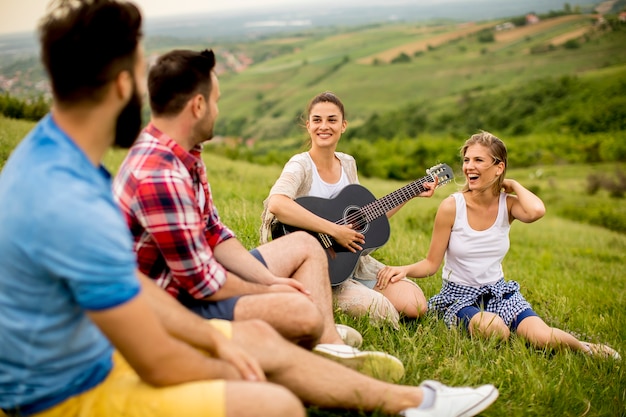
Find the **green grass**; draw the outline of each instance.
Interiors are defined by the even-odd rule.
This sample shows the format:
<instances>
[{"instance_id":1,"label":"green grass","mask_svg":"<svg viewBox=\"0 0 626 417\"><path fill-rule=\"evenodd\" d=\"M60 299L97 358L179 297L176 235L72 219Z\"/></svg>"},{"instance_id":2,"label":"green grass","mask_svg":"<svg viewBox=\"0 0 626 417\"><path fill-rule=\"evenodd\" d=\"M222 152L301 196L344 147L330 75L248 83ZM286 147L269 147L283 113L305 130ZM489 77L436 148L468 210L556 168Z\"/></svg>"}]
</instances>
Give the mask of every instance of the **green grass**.
<instances>
[{"instance_id":1,"label":"green grass","mask_svg":"<svg viewBox=\"0 0 626 417\"><path fill-rule=\"evenodd\" d=\"M383 350L401 358L407 371L402 383L415 385L426 379L436 379L451 385L495 384L500 390L499 400L482 415L489 416L624 416L626 407L626 371L623 363L597 359L571 352L547 352L534 350L515 336L507 343L470 339L464 332L447 329L441 321L433 317L403 323L399 329L371 327L365 318L355 319L337 312L337 321L353 326L364 334L365 348ZM514 222L511 233L512 247L504 263L506 277L520 282L523 293L547 323L571 332L585 340L608 343L626 356L626 235L563 218L558 215L561 206L586 195L584 178L591 172L614 170L615 165L596 166L581 164L543 167L543 175L537 175L537 168L511 169L508 175L528 186L538 187L539 193L546 202L548 212L544 219L529 225ZM281 169L276 166L261 166L204 153L204 157L215 200L223 219L237 234L247 248L257 246L262 202ZM450 184L438 190L434 198L412 200L391 220L392 236L387 245L377 251L376 257L390 264L409 263L424 257L428 249L433 216L440 201L456 190L457 185ZM0 167L6 156L33 124L0 118ZM367 178L361 182L378 197L393 191L406 183ZM382 414L309 409L309 416L382 416ZM428 297L436 293L442 284L440 275L417 281ZM114 173L124 156L124 151L112 150L105 157L106 164ZM599 204L624 206L624 202L600 193L592 198Z\"/></svg>"},{"instance_id":2,"label":"green grass","mask_svg":"<svg viewBox=\"0 0 626 417\"><path fill-rule=\"evenodd\" d=\"M623 416L626 403L626 372L623 363L595 359L569 352L538 352L516 337L501 345L488 341L470 339L465 333L447 329L442 322L430 316L416 322L405 322L399 330L371 327L365 319L354 319L337 312L338 321L354 326L364 334L366 348L385 350L404 361L407 373L402 383L417 384L424 379L435 379L454 385L493 383L500 388L500 399L483 415L488 416ZM549 324L571 332L584 340L607 343L626 354L626 235L557 217L558 195L584 195L583 174L600 168L583 165L550 168L547 176L530 178L537 169L511 170L508 175L528 185L540 186L545 200L556 202L548 205L548 213L544 219L529 225L514 223L511 234L512 248L504 263L506 277L520 282L523 293L537 311ZM205 154L211 184L222 218L236 230L244 244L250 248L258 244L258 230L262 202L281 169L225 160L210 154ZM410 263L425 256L428 249L433 216L440 201L457 188L451 184L440 189L432 199L413 200L391 219L392 238L375 256L390 264ZM361 180L378 197L401 187L405 183L371 179ZM418 281L428 297L435 294L441 286L441 276L437 276ZM310 414L317 416L345 416L345 412L312 410ZM605 204L624 204L623 200L616 200L600 195Z\"/></svg>"}]
</instances>

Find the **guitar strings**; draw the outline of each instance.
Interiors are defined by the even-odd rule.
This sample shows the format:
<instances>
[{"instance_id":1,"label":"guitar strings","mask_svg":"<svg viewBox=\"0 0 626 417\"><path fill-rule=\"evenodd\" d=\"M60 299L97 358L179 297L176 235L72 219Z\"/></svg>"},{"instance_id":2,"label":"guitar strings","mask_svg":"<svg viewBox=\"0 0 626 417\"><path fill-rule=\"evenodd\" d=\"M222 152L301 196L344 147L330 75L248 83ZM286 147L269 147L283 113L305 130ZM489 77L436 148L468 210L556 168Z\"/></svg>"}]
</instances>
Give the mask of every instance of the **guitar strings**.
<instances>
[{"instance_id":1,"label":"guitar strings","mask_svg":"<svg viewBox=\"0 0 626 417\"><path fill-rule=\"evenodd\" d=\"M423 184L428 181L432 182L435 179L433 175L429 173L429 177L425 176L393 192L388 194L377 200L369 203L354 212L344 219L337 220L334 224L352 224L357 230L368 223L368 218L372 220L383 214L372 208L374 204L378 205L382 204L385 208L390 203L394 203L408 201L412 195L417 195L424 191ZM327 248L332 246L332 238L329 234L317 233L324 242ZM449 182L452 178L448 177L438 183L437 188ZM393 207L398 204L392 204ZM411 189L411 193L407 192ZM418 193L414 194L416 190ZM405 199L404 197L410 197Z\"/></svg>"},{"instance_id":2,"label":"guitar strings","mask_svg":"<svg viewBox=\"0 0 626 417\"><path fill-rule=\"evenodd\" d=\"M355 211L356 212L343 219L341 219L335 222L335 224L351 224L354 226L363 226L368 221L362 222L364 216L366 221L369 213L371 219L372 214L376 215L376 210L371 208L374 203L378 204L382 203L386 207L385 203L391 200L390 202L407 201L402 198L396 198L397 195L409 196L413 193L404 192L410 189L417 189L418 194L424 191L424 187L422 186L428 179L424 177L400 189L388 194L376 201L369 203ZM433 180L432 176L428 180ZM344 219L346 223L341 223Z\"/></svg>"}]
</instances>

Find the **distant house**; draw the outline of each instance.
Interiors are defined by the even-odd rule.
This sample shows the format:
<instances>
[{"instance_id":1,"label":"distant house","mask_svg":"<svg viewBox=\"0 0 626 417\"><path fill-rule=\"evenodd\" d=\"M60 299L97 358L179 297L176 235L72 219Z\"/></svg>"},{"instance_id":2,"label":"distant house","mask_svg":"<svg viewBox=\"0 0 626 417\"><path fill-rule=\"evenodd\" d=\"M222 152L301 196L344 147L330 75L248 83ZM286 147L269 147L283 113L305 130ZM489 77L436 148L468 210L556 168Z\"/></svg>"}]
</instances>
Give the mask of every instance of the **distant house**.
<instances>
[{"instance_id":1,"label":"distant house","mask_svg":"<svg viewBox=\"0 0 626 417\"><path fill-rule=\"evenodd\" d=\"M500 31L514 29L515 27L515 25L511 22L506 22L504 23L498 24L495 29L496 31Z\"/></svg>"},{"instance_id":2,"label":"distant house","mask_svg":"<svg viewBox=\"0 0 626 417\"><path fill-rule=\"evenodd\" d=\"M535 24L539 22L540 20L540 19L536 14L532 13L526 15L526 24Z\"/></svg>"},{"instance_id":3,"label":"distant house","mask_svg":"<svg viewBox=\"0 0 626 417\"><path fill-rule=\"evenodd\" d=\"M605 23L606 25L606 20L603 15L599 14L597 14L592 16L595 21L595 25L598 26L603 26Z\"/></svg>"},{"instance_id":4,"label":"distant house","mask_svg":"<svg viewBox=\"0 0 626 417\"><path fill-rule=\"evenodd\" d=\"M624 22L626 22L626 12L621 12L618 17L619 21Z\"/></svg>"}]
</instances>

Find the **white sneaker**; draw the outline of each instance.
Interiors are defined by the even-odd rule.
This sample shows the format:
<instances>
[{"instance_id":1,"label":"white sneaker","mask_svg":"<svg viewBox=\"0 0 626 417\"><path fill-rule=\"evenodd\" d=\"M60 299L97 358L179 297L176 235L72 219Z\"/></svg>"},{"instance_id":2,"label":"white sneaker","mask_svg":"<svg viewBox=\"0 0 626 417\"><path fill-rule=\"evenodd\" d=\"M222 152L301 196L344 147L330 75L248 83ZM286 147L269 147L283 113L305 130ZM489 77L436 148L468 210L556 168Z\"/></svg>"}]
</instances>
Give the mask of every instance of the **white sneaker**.
<instances>
[{"instance_id":1,"label":"white sneaker","mask_svg":"<svg viewBox=\"0 0 626 417\"><path fill-rule=\"evenodd\" d=\"M349 326L341 324L336 324L335 326L338 333L345 344L353 347L358 348L362 345L363 339L361 334L355 329Z\"/></svg>"},{"instance_id":2,"label":"white sneaker","mask_svg":"<svg viewBox=\"0 0 626 417\"><path fill-rule=\"evenodd\" d=\"M317 344L312 351L318 354L371 377L389 382L398 382L404 375L404 367L401 361L395 357L386 353L373 351L361 351L348 345L326 344Z\"/></svg>"},{"instance_id":3,"label":"white sneaker","mask_svg":"<svg viewBox=\"0 0 626 417\"><path fill-rule=\"evenodd\" d=\"M435 391L435 398L434 403L431 408L425 409L411 408L401 411L400 415L407 417L469 417L474 416L489 407L498 397L499 393L496 387L490 384L481 386L476 388L462 387L449 387L436 381L426 380L419 386L426 386Z\"/></svg>"}]
</instances>

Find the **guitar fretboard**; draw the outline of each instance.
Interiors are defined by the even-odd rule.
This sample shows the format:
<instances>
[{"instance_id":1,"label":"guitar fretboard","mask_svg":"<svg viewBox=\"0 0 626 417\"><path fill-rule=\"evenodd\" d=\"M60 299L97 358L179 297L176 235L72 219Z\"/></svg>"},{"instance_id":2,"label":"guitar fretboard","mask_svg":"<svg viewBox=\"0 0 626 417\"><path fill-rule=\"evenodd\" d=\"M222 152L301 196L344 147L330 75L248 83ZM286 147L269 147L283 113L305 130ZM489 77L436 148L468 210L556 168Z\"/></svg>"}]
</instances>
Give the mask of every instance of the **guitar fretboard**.
<instances>
[{"instance_id":1,"label":"guitar fretboard","mask_svg":"<svg viewBox=\"0 0 626 417\"><path fill-rule=\"evenodd\" d=\"M434 167L427 171L428 175L414 181L401 188L386 195L381 198L371 202L356 210L344 218L337 220L335 224L352 224L357 230L365 226L365 225L382 216L394 208L404 203L425 191L424 183L436 181L432 170L437 167ZM441 171L437 174L438 181L437 188L449 182L453 176L451 171L447 165L443 165L447 168L442 175ZM332 248L334 240L330 235L323 233L317 233L318 239L325 249Z\"/></svg>"},{"instance_id":2,"label":"guitar fretboard","mask_svg":"<svg viewBox=\"0 0 626 417\"><path fill-rule=\"evenodd\" d=\"M425 176L415 181L364 206L359 210L366 221L369 222L385 214L392 209L406 202L412 198L427 190L424 186L424 182L434 182L434 177L430 176Z\"/></svg>"}]
</instances>

